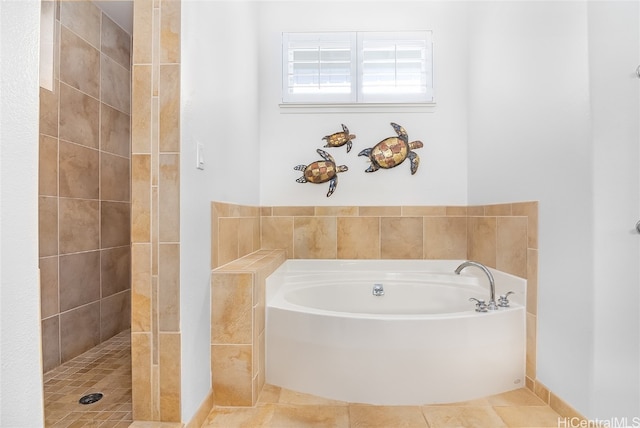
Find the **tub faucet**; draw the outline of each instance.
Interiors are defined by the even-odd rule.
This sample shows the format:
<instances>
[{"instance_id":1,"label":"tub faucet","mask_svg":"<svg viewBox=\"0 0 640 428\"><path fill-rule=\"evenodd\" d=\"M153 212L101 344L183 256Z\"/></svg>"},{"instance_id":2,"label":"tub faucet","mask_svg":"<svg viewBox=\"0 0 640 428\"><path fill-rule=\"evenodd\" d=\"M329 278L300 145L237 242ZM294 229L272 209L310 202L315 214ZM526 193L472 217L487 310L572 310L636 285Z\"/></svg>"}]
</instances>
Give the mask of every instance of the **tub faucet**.
<instances>
[{"instance_id":1,"label":"tub faucet","mask_svg":"<svg viewBox=\"0 0 640 428\"><path fill-rule=\"evenodd\" d=\"M487 276L489 280L490 292L490 299L486 306L488 310L497 310L498 308L495 299L495 282L493 276L489 270L486 266L478 262L470 261L466 261L461 264L455 269L455 273L459 275L463 269L469 266L474 266L480 268Z\"/></svg>"}]
</instances>

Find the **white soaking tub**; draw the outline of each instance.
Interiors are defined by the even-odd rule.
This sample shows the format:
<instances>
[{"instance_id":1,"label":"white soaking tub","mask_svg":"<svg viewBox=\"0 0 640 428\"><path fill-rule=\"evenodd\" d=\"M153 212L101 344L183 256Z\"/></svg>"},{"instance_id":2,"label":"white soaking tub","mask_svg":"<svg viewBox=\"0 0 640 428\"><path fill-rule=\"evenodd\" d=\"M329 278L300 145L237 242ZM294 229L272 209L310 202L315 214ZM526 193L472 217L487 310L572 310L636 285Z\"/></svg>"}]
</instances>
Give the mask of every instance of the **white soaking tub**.
<instances>
[{"instance_id":1,"label":"white soaking tub","mask_svg":"<svg viewBox=\"0 0 640 428\"><path fill-rule=\"evenodd\" d=\"M385 405L415 405L460 402L524 387L525 375L525 312L526 280L492 269L496 286L496 297L512 290L509 307L483 313L475 311L475 305L469 298L489 300L489 281L484 272L476 267L466 267L459 276L453 272L463 260L288 260L266 279L266 383L341 401ZM384 295L374 295L374 287L383 289Z\"/></svg>"}]
</instances>

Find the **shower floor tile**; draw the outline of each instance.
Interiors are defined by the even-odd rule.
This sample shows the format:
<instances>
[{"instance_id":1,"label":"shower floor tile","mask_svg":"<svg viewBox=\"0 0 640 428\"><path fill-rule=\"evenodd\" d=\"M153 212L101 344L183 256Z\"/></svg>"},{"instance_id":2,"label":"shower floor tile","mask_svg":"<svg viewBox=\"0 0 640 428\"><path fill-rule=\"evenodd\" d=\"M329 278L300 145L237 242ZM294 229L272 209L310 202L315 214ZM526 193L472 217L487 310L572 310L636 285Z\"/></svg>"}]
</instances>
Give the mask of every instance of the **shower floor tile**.
<instances>
[{"instance_id":1,"label":"shower floor tile","mask_svg":"<svg viewBox=\"0 0 640 428\"><path fill-rule=\"evenodd\" d=\"M54 428L87 427L114 428L128 427L132 422L131 375L130 331L126 330L84 353L44 374L45 426ZM80 398L90 393L103 393L103 398L91 404L84 405L79 403Z\"/></svg>"}]
</instances>

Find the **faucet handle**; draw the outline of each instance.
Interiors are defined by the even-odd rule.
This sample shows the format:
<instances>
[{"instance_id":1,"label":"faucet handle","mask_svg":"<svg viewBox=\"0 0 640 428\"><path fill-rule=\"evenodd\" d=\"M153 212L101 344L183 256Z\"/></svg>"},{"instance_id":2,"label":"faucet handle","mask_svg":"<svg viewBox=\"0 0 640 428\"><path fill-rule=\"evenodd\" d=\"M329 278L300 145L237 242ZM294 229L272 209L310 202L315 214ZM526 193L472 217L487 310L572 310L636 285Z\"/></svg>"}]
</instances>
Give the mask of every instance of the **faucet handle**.
<instances>
[{"instance_id":1,"label":"faucet handle","mask_svg":"<svg viewBox=\"0 0 640 428\"><path fill-rule=\"evenodd\" d=\"M475 301L476 303L476 312L486 312L488 311L487 306L484 300L475 298L470 298L469 301Z\"/></svg>"},{"instance_id":2,"label":"faucet handle","mask_svg":"<svg viewBox=\"0 0 640 428\"><path fill-rule=\"evenodd\" d=\"M498 306L501 307L509 307L510 303L508 299L508 296L512 294L516 294L512 291L510 291L505 294L500 296L498 300Z\"/></svg>"}]
</instances>

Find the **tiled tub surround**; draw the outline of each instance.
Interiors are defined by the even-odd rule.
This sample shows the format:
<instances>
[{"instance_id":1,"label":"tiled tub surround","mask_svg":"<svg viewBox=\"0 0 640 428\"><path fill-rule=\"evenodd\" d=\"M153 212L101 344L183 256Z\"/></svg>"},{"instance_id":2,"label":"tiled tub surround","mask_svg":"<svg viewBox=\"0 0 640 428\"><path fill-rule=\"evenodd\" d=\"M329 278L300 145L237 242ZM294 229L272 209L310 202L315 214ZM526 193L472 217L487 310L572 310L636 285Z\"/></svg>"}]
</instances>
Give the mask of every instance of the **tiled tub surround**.
<instances>
[{"instance_id":1,"label":"tiled tub surround","mask_svg":"<svg viewBox=\"0 0 640 428\"><path fill-rule=\"evenodd\" d=\"M73 358L130 326L130 67L131 37L89 1L55 1L55 33L54 82L52 90L40 88L39 195L39 263L41 274L41 299L43 366L45 372Z\"/></svg>"},{"instance_id":2,"label":"tiled tub surround","mask_svg":"<svg viewBox=\"0 0 640 428\"><path fill-rule=\"evenodd\" d=\"M285 261L285 253L281 250L259 250L213 270L211 278L211 366L214 403L218 405L227 406L254 406L265 381L265 280L273 271Z\"/></svg>"},{"instance_id":3,"label":"tiled tub surround","mask_svg":"<svg viewBox=\"0 0 640 428\"><path fill-rule=\"evenodd\" d=\"M252 253L259 235L262 250L283 249L287 258L366 259L473 259L495 268L527 279L527 385L533 389L535 382L535 353L537 282L537 211L537 202L533 202L465 207L455 206L365 207L250 207L217 202L212 202L212 268ZM213 364L220 364L214 355Z\"/></svg>"}]
</instances>

